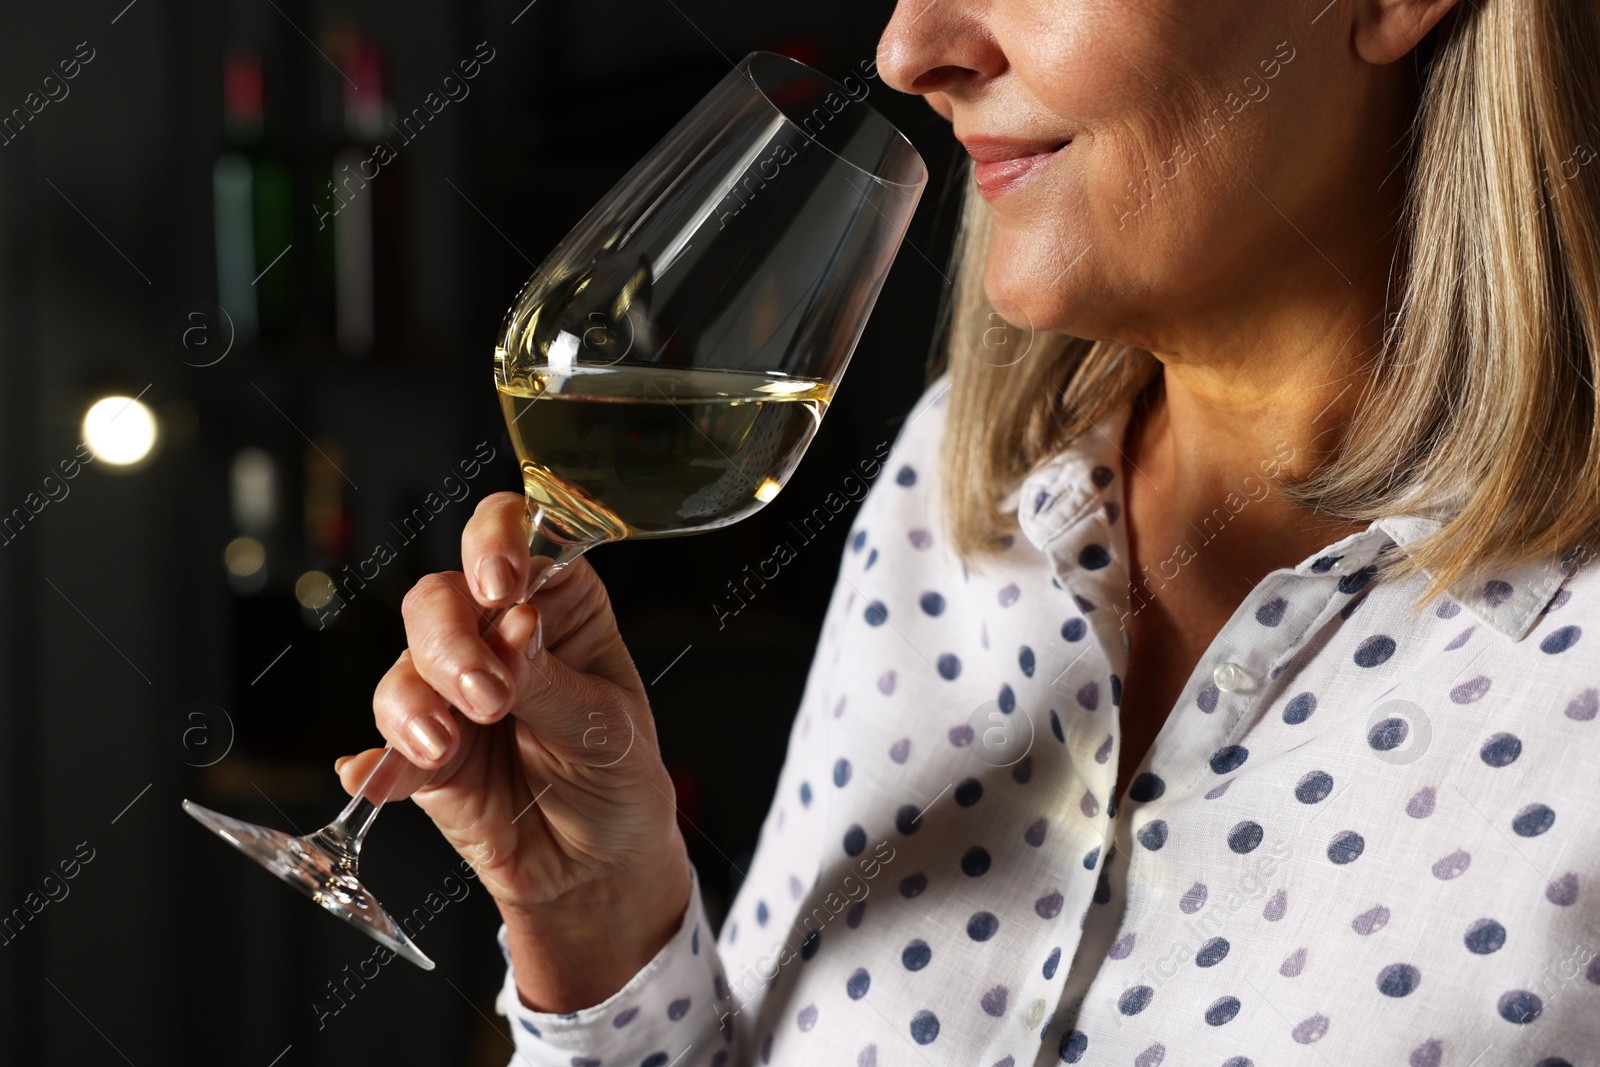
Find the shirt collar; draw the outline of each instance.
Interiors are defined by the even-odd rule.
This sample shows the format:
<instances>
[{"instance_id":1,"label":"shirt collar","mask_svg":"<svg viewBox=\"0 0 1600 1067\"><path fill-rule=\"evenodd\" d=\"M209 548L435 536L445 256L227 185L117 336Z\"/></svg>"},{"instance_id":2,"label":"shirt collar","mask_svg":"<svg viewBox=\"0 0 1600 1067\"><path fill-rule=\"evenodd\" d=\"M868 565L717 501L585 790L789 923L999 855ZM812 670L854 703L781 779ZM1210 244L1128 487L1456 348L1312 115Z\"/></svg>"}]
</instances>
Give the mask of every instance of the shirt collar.
<instances>
[{"instance_id":1,"label":"shirt collar","mask_svg":"<svg viewBox=\"0 0 1600 1067\"><path fill-rule=\"evenodd\" d=\"M1016 510L1021 531L1035 546L1045 551L1070 528L1088 518L1110 525L1118 523L1122 498L1121 486L1113 484L1122 477L1119 445L1131 416L1131 405L1124 405L1098 424L1094 425L1066 449L1037 467L1001 505L1004 511Z\"/></svg>"},{"instance_id":2,"label":"shirt collar","mask_svg":"<svg viewBox=\"0 0 1600 1067\"><path fill-rule=\"evenodd\" d=\"M1457 580L1446 591L1450 601L1466 609L1479 620L1514 641L1520 641L1541 619L1562 587L1577 569L1578 555L1574 550L1565 553L1526 561L1513 567L1491 566L1481 568ZM1395 544L1404 549L1410 544L1441 529L1451 515L1405 514L1378 519L1373 525L1383 530ZM1444 618L1453 613L1442 601L1436 610Z\"/></svg>"},{"instance_id":3,"label":"shirt collar","mask_svg":"<svg viewBox=\"0 0 1600 1067\"><path fill-rule=\"evenodd\" d=\"M1128 403L1082 434L1071 446L1034 469L1002 503L1003 510L1016 512L1021 533L1037 548L1052 558L1068 546L1088 539L1122 548L1127 544L1121 530L1121 442L1133 409ZM1537 624L1564 583L1578 568L1576 551L1561 556L1533 560L1514 567L1481 569L1453 583L1435 610L1446 619L1463 607L1482 623L1518 642ZM1439 529L1451 518L1448 513L1409 512L1377 519L1366 528L1321 549L1290 569L1300 576L1331 575L1343 579L1366 566L1391 543L1402 549ZM1126 590L1118 590L1116 600L1127 601ZM1071 568L1076 561L1064 560L1060 569ZM1088 522L1088 531L1073 529Z\"/></svg>"}]
</instances>

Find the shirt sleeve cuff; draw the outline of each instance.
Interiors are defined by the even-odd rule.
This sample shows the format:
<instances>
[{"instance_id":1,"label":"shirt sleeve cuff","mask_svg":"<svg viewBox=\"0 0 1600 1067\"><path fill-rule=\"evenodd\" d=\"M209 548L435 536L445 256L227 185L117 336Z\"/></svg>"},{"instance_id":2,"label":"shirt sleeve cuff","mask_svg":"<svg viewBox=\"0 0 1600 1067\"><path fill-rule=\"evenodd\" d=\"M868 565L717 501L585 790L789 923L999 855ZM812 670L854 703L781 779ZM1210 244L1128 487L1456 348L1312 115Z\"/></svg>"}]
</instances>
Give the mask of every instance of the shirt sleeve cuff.
<instances>
[{"instance_id":1,"label":"shirt sleeve cuff","mask_svg":"<svg viewBox=\"0 0 1600 1067\"><path fill-rule=\"evenodd\" d=\"M725 1047L725 1033L717 1034L727 989L701 895L698 877L691 864L691 894L679 927L670 940L617 992L599 1004L567 1014L532 1011L521 1001L511 963L506 928L502 923L496 936L506 963L506 976L495 1006L510 1020L517 1055L514 1063L542 1067L581 1067L618 1062L637 1062L663 1066L674 1061L691 1046L700 1046L696 1054L683 1062L700 1059L698 1052Z\"/></svg>"}]
</instances>

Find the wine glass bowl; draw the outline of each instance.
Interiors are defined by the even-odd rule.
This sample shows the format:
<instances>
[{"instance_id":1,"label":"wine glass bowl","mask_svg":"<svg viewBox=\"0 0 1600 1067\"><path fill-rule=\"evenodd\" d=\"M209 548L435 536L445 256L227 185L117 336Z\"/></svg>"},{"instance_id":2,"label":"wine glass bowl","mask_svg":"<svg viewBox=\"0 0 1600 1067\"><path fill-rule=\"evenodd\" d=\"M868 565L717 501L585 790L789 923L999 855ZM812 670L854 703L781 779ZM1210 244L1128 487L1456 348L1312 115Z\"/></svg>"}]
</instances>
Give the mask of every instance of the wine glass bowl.
<instances>
[{"instance_id":1,"label":"wine glass bowl","mask_svg":"<svg viewBox=\"0 0 1600 1067\"><path fill-rule=\"evenodd\" d=\"M530 501L552 540L598 542L706 531L743 519L777 496L820 425L926 180L926 168L905 137L865 103L865 84L840 85L785 56L757 52L746 58L582 219L534 274L507 313L496 351L496 382Z\"/></svg>"},{"instance_id":2,"label":"wine glass bowl","mask_svg":"<svg viewBox=\"0 0 1600 1067\"><path fill-rule=\"evenodd\" d=\"M850 78L842 85L783 55L759 52L747 56L583 217L526 283L505 317L494 352L496 388L523 478L535 575L523 597L528 600L550 576L595 545L630 538L675 536L715 529L743 519L777 496L821 425L926 183L926 167L903 135L865 103L867 84ZM328 910L421 967L434 966L358 880L358 857L366 832L400 781L421 774L390 746L337 819L314 834L295 837L183 802L186 813ZM489 614L482 630L492 629L503 610Z\"/></svg>"}]
</instances>

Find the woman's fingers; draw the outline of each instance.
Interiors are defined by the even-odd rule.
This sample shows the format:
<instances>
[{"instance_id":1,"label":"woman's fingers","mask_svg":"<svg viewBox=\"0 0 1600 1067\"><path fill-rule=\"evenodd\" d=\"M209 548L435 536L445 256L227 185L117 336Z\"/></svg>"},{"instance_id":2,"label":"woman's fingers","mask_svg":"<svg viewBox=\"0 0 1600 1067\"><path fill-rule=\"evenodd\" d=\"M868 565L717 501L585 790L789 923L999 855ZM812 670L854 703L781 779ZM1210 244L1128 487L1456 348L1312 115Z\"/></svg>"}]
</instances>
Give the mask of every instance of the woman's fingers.
<instances>
[{"instance_id":1,"label":"woman's fingers","mask_svg":"<svg viewBox=\"0 0 1600 1067\"><path fill-rule=\"evenodd\" d=\"M419 768L442 772L458 759L474 726L451 714L455 693L472 688L459 682L464 672L492 670L505 680L505 707L483 718L456 702L461 714L476 722L493 722L510 713L528 724L546 747L563 762L598 767L614 767L642 737L652 747L655 735L641 700L611 682L570 666L547 648L546 620L548 609L517 603L480 637L471 629L477 618L465 596L450 579L461 576L430 575L407 597L406 622L410 647L380 681L374 695L374 710L380 733ZM588 612L587 619L561 636L571 648L601 645L615 626L608 613ZM444 781L449 775L438 772L433 780ZM577 613L567 610L569 627Z\"/></svg>"},{"instance_id":2,"label":"woman's fingers","mask_svg":"<svg viewBox=\"0 0 1600 1067\"><path fill-rule=\"evenodd\" d=\"M461 573L427 575L408 592L402 605L412 666L421 679L473 721L488 724L502 716L511 694L513 680L506 667L477 633L485 618L471 599ZM421 734L416 738L423 752L431 747ZM428 720L419 720L418 729L427 730Z\"/></svg>"},{"instance_id":3,"label":"woman's fingers","mask_svg":"<svg viewBox=\"0 0 1600 1067\"><path fill-rule=\"evenodd\" d=\"M464 573L470 577L471 591L481 605L496 607L514 602L527 585L533 564L529 557L526 505L523 495L506 492L494 494L481 500L463 531L462 554Z\"/></svg>"},{"instance_id":4,"label":"woman's fingers","mask_svg":"<svg viewBox=\"0 0 1600 1067\"><path fill-rule=\"evenodd\" d=\"M374 714L380 732L402 759L385 769L386 781L378 784L388 791L387 799L402 799L430 784L448 782L472 752L478 727L454 713L436 691L418 674L409 649L380 680L373 696ZM384 749L371 749L336 762L335 768L347 792L354 794L376 767Z\"/></svg>"},{"instance_id":5,"label":"woman's fingers","mask_svg":"<svg viewBox=\"0 0 1600 1067\"><path fill-rule=\"evenodd\" d=\"M496 631L486 636L491 646L514 673L517 695L507 711L530 726L542 746L564 762L598 768L614 766L643 739L653 751L654 736L645 702L610 681L571 666L548 648L541 610L528 605L516 605L505 615ZM595 644L614 623L606 615L593 615L564 638L569 644Z\"/></svg>"},{"instance_id":6,"label":"woman's fingers","mask_svg":"<svg viewBox=\"0 0 1600 1067\"><path fill-rule=\"evenodd\" d=\"M391 758L391 763L384 766L384 780L376 785L385 792L384 802L405 799L428 784L436 775L432 772L418 767L403 759L397 763ZM365 785L387 750L383 749L368 749L354 756L344 757L335 763L342 788L352 796ZM448 764L437 777L444 777L454 771Z\"/></svg>"},{"instance_id":7,"label":"woman's fingers","mask_svg":"<svg viewBox=\"0 0 1600 1067\"><path fill-rule=\"evenodd\" d=\"M414 764L429 770L439 768L453 753L460 743L460 732L447 703L418 673L411 653L408 649L383 677L375 689L373 704L377 726L385 738Z\"/></svg>"}]
</instances>

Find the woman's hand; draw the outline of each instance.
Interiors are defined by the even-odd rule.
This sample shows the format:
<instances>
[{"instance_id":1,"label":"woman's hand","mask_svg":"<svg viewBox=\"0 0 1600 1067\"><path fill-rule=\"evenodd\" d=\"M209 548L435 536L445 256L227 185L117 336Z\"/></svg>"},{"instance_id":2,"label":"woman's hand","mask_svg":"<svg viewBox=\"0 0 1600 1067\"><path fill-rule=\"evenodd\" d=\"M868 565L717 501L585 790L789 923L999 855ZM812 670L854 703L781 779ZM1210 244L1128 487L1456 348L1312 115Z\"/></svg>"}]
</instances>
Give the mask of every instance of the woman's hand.
<instances>
[{"instance_id":1,"label":"woman's hand","mask_svg":"<svg viewBox=\"0 0 1600 1067\"><path fill-rule=\"evenodd\" d=\"M676 819L673 786L662 762L644 687L616 627L606 589L582 557L553 576L526 604L516 604L535 574L528 552L524 500L505 492L482 500L463 533L463 573L429 574L408 593L403 608L409 647L376 687L373 707L383 736L418 768L390 799L410 794L476 872L497 903L507 924L519 989L531 1008L566 1012L597 1003L616 991L672 937L688 901L689 866ZM343 786L353 795L382 754L374 748L337 764ZM481 638L479 632L492 609L515 603Z\"/></svg>"}]
</instances>

